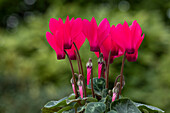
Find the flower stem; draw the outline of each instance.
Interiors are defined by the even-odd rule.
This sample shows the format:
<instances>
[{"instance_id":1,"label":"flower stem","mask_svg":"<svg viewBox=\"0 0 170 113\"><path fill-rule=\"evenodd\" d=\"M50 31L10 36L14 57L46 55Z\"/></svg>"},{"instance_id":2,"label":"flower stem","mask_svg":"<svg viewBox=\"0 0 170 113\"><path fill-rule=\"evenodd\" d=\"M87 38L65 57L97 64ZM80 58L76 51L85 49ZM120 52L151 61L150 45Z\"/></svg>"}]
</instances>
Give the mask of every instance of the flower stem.
<instances>
[{"instance_id":1,"label":"flower stem","mask_svg":"<svg viewBox=\"0 0 170 113\"><path fill-rule=\"evenodd\" d=\"M75 50L74 51L76 54L76 59L77 61L79 74L81 74L80 64L79 63L79 59Z\"/></svg>"},{"instance_id":2,"label":"flower stem","mask_svg":"<svg viewBox=\"0 0 170 113\"><path fill-rule=\"evenodd\" d=\"M82 67L82 62L81 61L80 55L78 49L75 43L74 42L73 43L76 49L76 58L77 58L77 60L79 63L78 63L78 67L79 67L79 74L80 74L80 70L81 70L81 73L84 78L83 67ZM83 79L84 95L85 95L85 98L88 95L86 94L86 85L85 85L85 80ZM80 69L81 68L81 69Z\"/></svg>"},{"instance_id":3,"label":"flower stem","mask_svg":"<svg viewBox=\"0 0 170 113\"><path fill-rule=\"evenodd\" d=\"M75 47L77 52L76 52L79 59L79 61L81 69L81 73L84 77L82 64L79 52L77 47L75 43L73 41L73 43Z\"/></svg>"},{"instance_id":4,"label":"flower stem","mask_svg":"<svg viewBox=\"0 0 170 113\"><path fill-rule=\"evenodd\" d=\"M118 75L115 80L114 84L114 88L116 86L117 82L120 77L120 75Z\"/></svg>"},{"instance_id":5,"label":"flower stem","mask_svg":"<svg viewBox=\"0 0 170 113\"><path fill-rule=\"evenodd\" d=\"M109 67L111 54L111 50L109 53L109 55L107 64L106 73L106 89L110 88L109 87Z\"/></svg>"},{"instance_id":6,"label":"flower stem","mask_svg":"<svg viewBox=\"0 0 170 113\"><path fill-rule=\"evenodd\" d=\"M126 52L125 50L124 56L122 60L121 72L120 77L120 83L119 92L117 98L118 100L119 98L119 97L121 94L122 87L123 75L123 71L126 57Z\"/></svg>"},{"instance_id":7,"label":"flower stem","mask_svg":"<svg viewBox=\"0 0 170 113\"><path fill-rule=\"evenodd\" d=\"M64 51L67 56L68 57L71 68L73 79L74 86L75 90L75 94L76 98L78 97L78 93L77 90L75 77L74 72L73 66L70 58L67 52L64 50Z\"/></svg>"}]
</instances>

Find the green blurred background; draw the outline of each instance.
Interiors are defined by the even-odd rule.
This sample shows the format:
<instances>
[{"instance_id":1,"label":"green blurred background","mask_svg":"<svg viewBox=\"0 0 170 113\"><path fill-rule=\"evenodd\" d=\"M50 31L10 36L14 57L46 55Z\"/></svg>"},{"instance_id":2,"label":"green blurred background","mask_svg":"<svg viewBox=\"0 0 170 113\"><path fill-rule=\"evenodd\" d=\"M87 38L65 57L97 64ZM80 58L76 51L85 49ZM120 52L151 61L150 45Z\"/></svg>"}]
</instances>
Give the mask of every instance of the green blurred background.
<instances>
[{"instance_id":1,"label":"green blurred background","mask_svg":"<svg viewBox=\"0 0 170 113\"><path fill-rule=\"evenodd\" d=\"M47 42L45 35L46 31L49 31L48 23L50 18L60 18L65 19L67 15L77 18L78 17L85 18L90 20L93 16L96 18L98 23L104 18L108 19L111 25L114 24L123 23L125 19L130 25L135 18L141 26L145 35L144 41L139 49L139 56L136 62L126 62L125 65L124 73L126 81L126 85L123 91L123 96L129 97L135 101L153 105L159 107L169 113L170 113L170 33L170 0L129 0L125 1L117 0L52 0L0 0L0 104L0 113L40 113L42 108L45 103L51 100L56 100L65 96L69 95L72 91L70 83L71 73L69 64L67 59L58 61L54 52ZM89 57L93 58L94 68L94 75L97 76L97 58L94 53L90 52L88 42L87 39L80 51L83 63L84 73L86 69L85 65ZM115 77L119 75L122 57L115 59L113 64L111 64L110 71L110 88L112 88ZM75 72L77 72L77 66L76 61L73 61Z\"/></svg>"}]
</instances>

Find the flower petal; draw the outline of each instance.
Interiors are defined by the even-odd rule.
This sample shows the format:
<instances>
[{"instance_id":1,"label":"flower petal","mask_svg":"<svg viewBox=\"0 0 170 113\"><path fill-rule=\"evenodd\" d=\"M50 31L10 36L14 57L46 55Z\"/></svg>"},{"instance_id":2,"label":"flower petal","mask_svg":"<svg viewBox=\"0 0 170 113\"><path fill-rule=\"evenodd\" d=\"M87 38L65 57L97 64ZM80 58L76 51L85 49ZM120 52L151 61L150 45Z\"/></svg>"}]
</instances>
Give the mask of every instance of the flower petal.
<instances>
[{"instance_id":1,"label":"flower petal","mask_svg":"<svg viewBox=\"0 0 170 113\"><path fill-rule=\"evenodd\" d=\"M98 43L99 47L100 47L105 39L109 36L110 30L110 26L109 22L106 18L104 19L103 19L99 25L97 32L98 34L97 33L98 37L97 36L98 39Z\"/></svg>"},{"instance_id":2,"label":"flower petal","mask_svg":"<svg viewBox=\"0 0 170 113\"><path fill-rule=\"evenodd\" d=\"M77 18L73 23L71 27L71 37L73 38L80 34L82 31L82 25L83 27L82 23L82 19L81 18Z\"/></svg>"}]
</instances>

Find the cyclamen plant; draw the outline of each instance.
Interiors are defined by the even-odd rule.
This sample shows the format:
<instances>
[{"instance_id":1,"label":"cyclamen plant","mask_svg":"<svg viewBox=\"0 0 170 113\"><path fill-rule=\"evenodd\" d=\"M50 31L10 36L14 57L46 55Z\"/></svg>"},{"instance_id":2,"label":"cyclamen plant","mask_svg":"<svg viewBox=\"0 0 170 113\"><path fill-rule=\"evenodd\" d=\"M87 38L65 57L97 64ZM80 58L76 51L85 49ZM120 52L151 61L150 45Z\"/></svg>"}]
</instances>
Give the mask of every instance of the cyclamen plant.
<instances>
[{"instance_id":1,"label":"cyclamen plant","mask_svg":"<svg viewBox=\"0 0 170 113\"><path fill-rule=\"evenodd\" d=\"M63 98L57 101L51 101L46 104L42 109L42 113L55 113L53 112L62 113L96 113L150 113L165 112L158 108L151 106L139 103L134 102L128 98L121 96L121 92L125 84L125 80L123 75L124 63L126 59L130 62L136 61L138 56L138 50L144 38L144 33L142 36L142 30L140 26L135 19L132 24L133 25L128 26L128 23L125 21L123 25L119 23L116 27L115 25L110 26L109 22L105 17L98 26L94 17L89 21L86 19L82 20L81 18L74 19L74 17L70 21L68 15L64 24L61 18L57 20L53 18L50 19L49 26L51 33L47 31L46 36L47 40L50 45L55 51L57 55L57 60L65 59L65 54L69 61L71 67L72 75L71 83L73 92L70 96ZM80 47L82 46L86 38L88 39L90 46L90 51L94 52L98 58L98 77L93 78L93 68L92 59L90 58L86 65L87 71L87 82L85 82L85 77L81 60L79 52ZM118 75L114 83L113 90L109 89L109 65L112 64L114 59L123 55L123 57L120 75ZM75 73L72 64L72 60L77 60L78 68L78 73Z\"/></svg>"}]
</instances>

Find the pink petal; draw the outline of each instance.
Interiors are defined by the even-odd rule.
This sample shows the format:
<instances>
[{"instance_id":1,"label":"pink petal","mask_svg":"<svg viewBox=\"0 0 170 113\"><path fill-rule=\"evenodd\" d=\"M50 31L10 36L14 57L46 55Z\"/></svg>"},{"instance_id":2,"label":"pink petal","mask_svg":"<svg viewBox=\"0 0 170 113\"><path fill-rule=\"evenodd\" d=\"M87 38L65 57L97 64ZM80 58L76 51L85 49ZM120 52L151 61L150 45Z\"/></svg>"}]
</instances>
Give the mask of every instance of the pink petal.
<instances>
[{"instance_id":1,"label":"pink petal","mask_svg":"<svg viewBox=\"0 0 170 113\"><path fill-rule=\"evenodd\" d=\"M72 26L75 20L74 17L70 20L70 26Z\"/></svg>"},{"instance_id":2,"label":"pink petal","mask_svg":"<svg viewBox=\"0 0 170 113\"><path fill-rule=\"evenodd\" d=\"M83 33L81 33L77 36L75 36L77 37L73 39L73 40L76 45L78 49L78 51L83 44L84 44L85 40L85 35L84 37ZM76 52L75 54L76 49L74 45L72 45L71 49L66 49L67 52L71 60L76 60Z\"/></svg>"},{"instance_id":3,"label":"pink petal","mask_svg":"<svg viewBox=\"0 0 170 113\"><path fill-rule=\"evenodd\" d=\"M144 33L142 37L141 36L136 45L136 49L137 51L140 46L144 38Z\"/></svg>"},{"instance_id":4,"label":"pink petal","mask_svg":"<svg viewBox=\"0 0 170 113\"><path fill-rule=\"evenodd\" d=\"M133 48L135 48L137 43L141 36L142 32L142 30L140 26L137 22L136 20L135 20L130 27L132 39Z\"/></svg>"},{"instance_id":5,"label":"pink petal","mask_svg":"<svg viewBox=\"0 0 170 113\"><path fill-rule=\"evenodd\" d=\"M126 21L125 21L123 25L119 24L115 27L114 32L112 29L111 34L114 35L114 40L120 47L128 50L132 49L132 41L130 29Z\"/></svg>"},{"instance_id":6,"label":"pink petal","mask_svg":"<svg viewBox=\"0 0 170 113\"><path fill-rule=\"evenodd\" d=\"M86 35L84 36L89 38L89 34L90 24L89 20L85 19L83 19L83 34Z\"/></svg>"},{"instance_id":7,"label":"pink petal","mask_svg":"<svg viewBox=\"0 0 170 113\"><path fill-rule=\"evenodd\" d=\"M80 47L84 44L86 38L85 37L83 33L80 33L79 35L74 38L73 37L73 41L76 45L79 51Z\"/></svg>"},{"instance_id":8,"label":"pink petal","mask_svg":"<svg viewBox=\"0 0 170 113\"><path fill-rule=\"evenodd\" d=\"M66 49L67 52L71 60L76 60L76 53L75 52L76 50L73 44L71 48L72 49Z\"/></svg>"},{"instance_id":9,"label":"pink petal","mask_svg":"<svg viewBox=\"0 0 170 113\"><path fill-rule=\"evenodd\" d=\"M98 76L99 80L101 76L102 66L103 64L102 63L98 63Z\"/></svg>"},{"instance_id":10,"label":"pink petal","mask_svg":"<svg viewBox=\"0 0 170 113\"><path fill-rule=\"evenodd\" d=\"M90 46L90 50L95 52L99 51L98 43L97 34L97 27L98 29L97 24L95 19L94 16L91 20L91 22L87 21L89 20L84 19L83 22L83 32L84 34L87 38L89 42Z\"/></svg>"},{"instance_id":11,"label":"pink petal","mask_svg":"<svg viewBox=\"0 0 170 113\"><path fill-rule=\"evenodd\" d=\"M95 52L95 54L98 58L99 56L99 52Z\"/></svg>"},{"instance_id":12,"label":"pink petal","mask_svg":"<svg viewBox=\"0 0 170 113\"><path fill-rule=\"evenodd\" d=\"M65 22L64 33L64 49L70 49L72 45L71 31L70 23L68 15Z\"/></svg>"},{"instance_id":13,"label":"pink petal","mask_svg":"<svg viewBox=\"0 0 170 113\"><path fill-rule=\"evenodd\" d=\"M83 98L83 87L81 86L79 86L79 90L81 98Z\"/></svg>"},{"instance_id":14,"label":"pink petal","mask_svg":"<svg viewBox=\"0 0 170 113\"><path fill-rule=\"evenodd\" d=\"M83 27L82 23L82 19L81 18L77 18L74 22L71 27L71 37L74 38L82 32L82 25Z\"/></svg>"},{"instance_id":15,"label":"pink petal","mask_svg":"<svg viewBox=\"0 0 170 113\"><path fill-rule=\"evenodd\" d=\"M58 21L56 19L52 18L51 17L49 24L50 31L51 31L54 35L57 29L58 23Z\"/></svg>"},{"instance_id":16,"label":"pink petal","mask_svg":"<svg viewBox=\"0 0 170 113\"><path fill-rule=\"evenodd\" d=\"M112 102L114 102L116 98L117 94L115 93L113 93L112 100Z\"/></svg>"},{"instance_id":17,"label":"pink petal","mask_svg":"<svg viewBox=\"0 0 170 113\"><path fill-rule=\"evenodd\" d=\"M91 68L87 68L87 85L89 85L90 78L91 74Z\"/></svg>"},{"instance_id":18,"label":"pink petal","mask_svg":"<svg viewBox=\"0 0 170 113\"><path fill-rule=\"evenodd\" d=\"M72 88L75 95L76 94L75 91L74 84L72 84Z\"/></svg>"},{"instance_id":19,"label":"pink petal","mask_svg":"<svg viewBox=\"0 0 170 113\"><path fill-rule=\"evenodd\" d=\"M54 42L55 42L54 36L49 32L46 32L46 36L47 40L51 47L55 50L56 46Z\"/></svg>"},{"instance_id":20,"label":"pink petal","mask_svg":"<svg viewBox=\"0 0 170 113\"><path fill-rule=\"evenodd\" d=\"M103 19L99 25L97 32L98 34L97 33L98 38L97 36L98 40L98 43L99 47L100 47L105 39L109 36L110 30L110 26L109 22L106 18L104 19Z\"/></svg>"}]
</instances>

